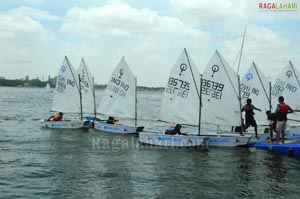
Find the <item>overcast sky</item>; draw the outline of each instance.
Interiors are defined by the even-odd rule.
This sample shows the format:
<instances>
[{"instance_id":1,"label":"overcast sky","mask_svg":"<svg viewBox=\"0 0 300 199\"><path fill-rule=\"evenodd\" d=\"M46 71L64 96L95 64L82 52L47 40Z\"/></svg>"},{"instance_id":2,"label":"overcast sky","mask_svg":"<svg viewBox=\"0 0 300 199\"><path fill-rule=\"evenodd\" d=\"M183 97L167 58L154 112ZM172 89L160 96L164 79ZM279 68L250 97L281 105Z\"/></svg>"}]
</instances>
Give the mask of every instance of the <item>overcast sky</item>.
<instances>
[{"instance_id":1,"label":"overcast sky","mask_svg":"<svg viewBox=\"0 0 300 199\"><path fill-rule=\"evenodd\" d=\"M201 73L216 49L220 52L229 63L233 64L241 45L245 25L248 25L240 71L241 76L254 61L268 77L274 78L281 68L285 67L290 59L300 71L300 0L290 2L296 2L299 8L292 12L282 12L260 11L258 4L265 1L249 0L129 0L106 1L96 0L74 0L70 1L52 0L0 0L0 75L10 79L23 78L27 75L31 78L53 76L57 74L65 55L69 58L74 67L78 68L82 56L98 84L106 84L113 70L123 56L138 79L138 84L145 86L165 86L170 70L183 49L186 48ZM267 2L285 2L287 1L272 1ZM237 64L233 67L237 69Z\"/></svg>"}]
</instances>

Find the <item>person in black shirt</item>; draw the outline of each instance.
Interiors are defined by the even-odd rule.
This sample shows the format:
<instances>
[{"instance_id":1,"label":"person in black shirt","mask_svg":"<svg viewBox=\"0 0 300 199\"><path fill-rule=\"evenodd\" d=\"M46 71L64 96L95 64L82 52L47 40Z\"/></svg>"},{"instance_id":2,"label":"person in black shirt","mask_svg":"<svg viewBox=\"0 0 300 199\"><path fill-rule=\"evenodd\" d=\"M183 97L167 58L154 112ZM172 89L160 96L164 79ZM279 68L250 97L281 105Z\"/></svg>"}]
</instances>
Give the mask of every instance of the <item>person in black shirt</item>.
<instances>
[{"instance_id":1,"label":"person in black shirt","mask_svg":"<svg viewBox=\"0 0 300 199\"><path fill-rule=\"evenodd\" d=\"M255 136L258 140L257 126L256 122L254 118L254 114L255 114L253 110L256 110L261 111L261 109L257 108L253 105L252 106L252 101L249 97L246 102L247 102L246 105L243 106L242 111L242 112L245 111L245 121L246 119L245 129L247 129L250 125L254 127L255 132Z\"/></svg>"},{"instance_id":2,"label":"person in black shirt","mask_svg":"<svg viewBox=\"0 0 300 199\"><path fill-rule=\"evenodd\" d=\"M270 140L272 141L273 137L273 133L274 129L276 131L277 115L276 113L271 113L270 111L266 111L267 118L270 122Z\"/></svg>"}]
</instances>

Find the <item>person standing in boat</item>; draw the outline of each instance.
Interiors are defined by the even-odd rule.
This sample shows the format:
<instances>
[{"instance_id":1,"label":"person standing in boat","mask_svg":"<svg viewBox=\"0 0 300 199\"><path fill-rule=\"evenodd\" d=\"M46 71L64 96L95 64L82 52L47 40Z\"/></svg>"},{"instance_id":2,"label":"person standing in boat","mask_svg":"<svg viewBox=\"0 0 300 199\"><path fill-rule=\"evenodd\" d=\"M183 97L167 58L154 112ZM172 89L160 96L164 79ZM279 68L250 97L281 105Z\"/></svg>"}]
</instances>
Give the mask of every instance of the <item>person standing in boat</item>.
<instances>
[{"instance_id":1,"label":"person standing in boat","mask_svg":"<svg viewBox=\"0 0 300 199\"><path fill-rule=\"evenodd\" d=\"M287 114L289 113L293 113L294 111L290 106L284 103L284 97L282 96L281 95L278 99L279 104L278 104L275 112L277 115L276 133L276 143L279 144L280 134L281 132L282 139L282 143L284 143L284 135L286 128L287 118Z\"/></svg>"},{"instance_id":2,"label":"person standing in boat","mask_svg":"<svg viewBox=\"0 0 300 199\"><path fill-rule=\"evenodd\" d=\"M273 131L276 131L277 115L276 113L271 113L270 111L266 111L267 118L270 122L270 140L272 143L273 137Z\"/></svg>"},{"instance_id":3,"label":"person standing in boat","mask_svg":"<svg viewBox=\"0 0 300 199\"><path fill-rule=\"evenodd\" d=\"M256 108L252 103L252 101L249 97L246 102L246 105L243 106L242 111L242 112L245 111L245 118L246 122L245 126L245 130L251 125L253 127L254 127L255 132L255 136L258 140L257 126L256 122L254 118L254 113L255 115L254 110L262 111L260 110L262 109Z\"/></svg>"},{"instance_id":4,"label":"person standing in boat","mask_svg":"<svg viewBox=\"0 0 300 199\"><path fill-rule=\"evenodd\" d=\"M59 113L49 117L48 120L48 121L52 120L50 121L61 121L63 118L63 114L64 113L60 112Z\"/></svg>"}]
</instances>

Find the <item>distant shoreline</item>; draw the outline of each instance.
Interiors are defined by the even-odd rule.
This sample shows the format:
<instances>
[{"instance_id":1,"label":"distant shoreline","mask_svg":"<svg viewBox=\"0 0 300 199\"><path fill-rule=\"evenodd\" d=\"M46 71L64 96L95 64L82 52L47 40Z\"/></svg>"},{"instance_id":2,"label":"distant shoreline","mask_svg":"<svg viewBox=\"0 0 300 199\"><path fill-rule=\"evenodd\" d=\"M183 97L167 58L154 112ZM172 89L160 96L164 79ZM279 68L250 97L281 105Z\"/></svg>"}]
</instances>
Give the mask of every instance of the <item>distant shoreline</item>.
<instances>
[{"instance_id":1,"label":"distant shoreline","mask_svg":"<svg viewBox=\"0 0 300 199\"><path fill-rule=\"evenodd\" d=\"M46 87L47 83L48 85L49 83L51 88L55 88L55 83L52 82L54 81L42 81L38 79L28 80L16 80L4 79L0 79L0 87L10 87L29 88L42 88ZM139 91L163 91L164 89L164 87L154 87L138 86L137 89ZM95 88L97 90L105 90L107 85L97 85L96 83Z\"/></svg>"}]
</instances>

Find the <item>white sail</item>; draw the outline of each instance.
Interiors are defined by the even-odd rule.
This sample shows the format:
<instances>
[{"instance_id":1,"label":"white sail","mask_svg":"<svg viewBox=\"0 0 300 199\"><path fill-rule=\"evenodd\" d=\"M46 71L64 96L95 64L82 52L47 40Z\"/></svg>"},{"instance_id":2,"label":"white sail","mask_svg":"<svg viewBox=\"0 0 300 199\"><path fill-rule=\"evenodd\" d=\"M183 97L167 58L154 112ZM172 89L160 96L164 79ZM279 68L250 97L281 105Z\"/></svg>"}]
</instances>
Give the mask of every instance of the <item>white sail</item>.
<instances>
[{"instance_id":1,"label":"white sail","mask_svg":"<svg viewBox=\"0 0 300 199\"><path fill-rule=\"evenodd\" d=\"M59 70L58 77L57 75L56 87L54 93L53 102L51 110L53 111L57 111L71 113L80 113L80 99L78 83L78 75L76 71L71 64L67 58L66 56L65 58L62 65Z\"/></svg>"},{"instance_id":2,"label":"white sail","mask_svg":"<svg viewBox=\"0 0 300 199\"><path fill-rule=\"evenodd\" d=\"M81 88L82 100L82 105L83 113L90 114L94 113L95 112L94 107L94 89L93 78L83 58L82 58L79 69L78 70L78 74L80 74L80 80L81 78L80 84Z\"/></svg>"},{"instance_id":3,"label":"white sail","mask_svg":"<svg viewBox=\"0 0 300 199\"><path fill-rule=\"evenodd\" d=\"M267 124L267 117L265 113L266 111L270 109L270 86L268 81L264 74L261 71L255 64L254 61L242 78L241 81L240 85L241 95L242 105L246 104L246 100L249 98L253 99L252 100L252 104L256 107L261 109L262 111L261 112L257 111L255 111L255 118L258 124Z\"/></svg>"},{"instance_id":4,"label":"white sail","mask_svg":"<svg viewBox=\"0 0 300 199\"><path fill-rule=\"evenodd\" d=\"M282 95L285 99L285 103L287 103L291 108L295 109L300 103L300 86L299 81L300 75L297 69L292 65L291 61L289 61L288 65L279 73L273 85L271 93L272 98L272 110L275 111L278 103L278 97Z\"/></svg>"},{"instance_id":5,"label":"white sail","mask_svg":"<svg viewBox=\"0 0 300 199\"><path fill-rule=\"evenodd\" d=\"M111 77L108 83L103 97L98 108L98 112L105 115L117 117L131 118L135 118L135 107L136 99L135 95L136 91L135 78L127 63L126 62L123 56L119 63L113 72Z\"/></svg>"},{"instance_id":6,"label":"white sail","mask_svg":"<svg viewBox=\"0 0 300 199\"><path fill-rule=\"evenodd\" d=\"M185 48L171 70L170 75L167 81L167 85L163 94L162 102L160 112L160 120L169 122L194 125L199 125L199 104L200 74L193 62L187 53Z\"/></svg>"},{"instance_id":7,"label":"white sail","mask_svg":"<svg viewBox=\"0 0 300 199\"><path fill-rule=\"evenodd\" d=\"M201 120L204 122L210 123L218 125L225 125L240 126L241 123L240 118L240 108L238 96L238 76L233 70L224 58L216 51L210 60L204 71L203 75L202 86L202 116Z\"/></svg>"}]
</instances>

